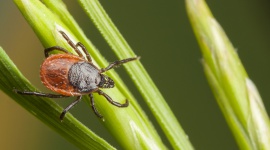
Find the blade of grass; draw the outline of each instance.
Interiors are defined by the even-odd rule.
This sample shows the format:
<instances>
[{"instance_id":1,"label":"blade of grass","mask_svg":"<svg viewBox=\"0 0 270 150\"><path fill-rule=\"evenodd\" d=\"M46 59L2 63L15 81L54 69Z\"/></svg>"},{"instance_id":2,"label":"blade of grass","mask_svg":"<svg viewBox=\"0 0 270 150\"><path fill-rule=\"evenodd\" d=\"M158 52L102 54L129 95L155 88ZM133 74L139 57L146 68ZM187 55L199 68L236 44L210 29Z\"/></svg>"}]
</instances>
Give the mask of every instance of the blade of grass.
<instances>
[{"instance_id":1,"label":"blade of grass","mask_svg":"<svg viewBox=\"0 0 270 150\"><path fill-rule=\"evenodd\" d=\"M131 133L137 137L145 137L141 140L145 142L139 142L142 144L138 144L134 143L134 139L131 138L129 142L125 137L126 136L119 137L119 131L115 130L111 127L113 123L109 123L109 122L105 124L108 129L113 131L116 136L119 143L123 143L127 146L128 144L129 148L127 147L125 148L129 149L130 147L134 147L135 144L138 148L141 145L149 145L145 147L148 147L155 148L155 145L159 145L159 148L164 148L159 137L158 136L154 128L151 123L146 116L137 102L132 99L135 99L132 95L128 90L124 83L121 79L116 73L116 72L112 70L112 71L105 73L107 74L112 78L114 79L115 83L117 83L116 86L121 92L124 96L124 97L128 99L134 108L134 109L138 115L138 116L141 121L136 123L138 125L136 130L134 129L135 133ZM86 37L77 24L66 8L66 7L62 1L60 0L54 1L56 0L44 0L43 3L55 14L70 28L73 33L79 40L79 41L83 42L88 49L91 55L97 63L100 67L105 67L109 64L108 63L94 46ZM141 135L141 132L140 135L141 136L135 135L139 133L136 133L139 128L138 127L142 128L139 130L146 130L145 135ZM128 124L122 123L124 127L128 127L135 128L135 124L131 126ZM113 94L116 95L114 91L109 91L106 93L111 92L110 96L111 95ZM133 121L137 122L136 121L137 117L133 117ZM116 124L119 129L119 123L115 123L115 121L114 120L115 126ZM148 140L144 138L148 136L149 136ZM131 114L129 114L129 116L134 116ZM140 124L144 126L140 127ZM139 141L137 138L136 141ZM159 143L160 144L155 144L155 143Z\"/></svg>"},{"instance_id":2,"label":"blade of grass","mask_svg":"<svg viewBox=\"0 0 270 150\"><path fill-rule=\"evenodd\" d=\"M53 101L47 98L44 98L32 96L24 96L17 94L12 91L15 89L22 89L32 91L37 91L31 84L20 72L17 68L9 58L2 48L0 46L0 89L13 99L15 101L40 120L79 148L82 149L100 150L101 149L116 149L110 145L105 141L96 135L91 131L72 116L72 115L68 114L65 119L63 123L60 122L59 118L62 108Z\"/></svg>"},{"instance_id":3,"label":"blade of grass","mask_svg":"<svg viewBox=\"0 0 270 150\"><path fill-rule=\"evenodd\" d=\"M96 101L96 105L100 113L104 116L106 121L102 122L112 134L123 148L128 149L165 149L165 147L151 124L140 108L136 106L136 102L128 90L124 90L118 86L108 90L104 90L107 94L111 96L113 100L124 102L127 97L131 101L130 105L126 108L118 108L109 104L102 96L95 97ZM91 54L99 66L102 60L104 64L108 64L97 51L85 36L72 17L67 11L62 1L43 1L47 6L46 8L40 1L34 0L23 1L21 0L15 0L22 13L33 29L36 32L44 47L48 47L57 45L64 47L69 50L72 51L70 47L57 31L61 30L65 32L75 43L78 42L78 37L85 45L92 53ZM113 75L113 79L122 83L120 78L111 70L108 74ZM85 98L87 101L89 104L89 98Z\"/></svg>"},{"instance_id":4,"label":"blade of grass","mask_svg":"<svg viewBox=\"0 0 270 150\"><path fill-rule=\"evenodd\" d=\"M218 103L231 129L240 148L245 150L249 149L251 150L260 149L265 150L270 149L270 127L269 118L264 108L263 103L255 86L249 78L234 48L223 30L213 16L204 0L186 0L186 5L189 18L202 52L203 56L203 61L202 61L205 72L210 85Z\"/></svg>"},{"instance_id":5,"label":"blade of grass","mask_svg":"<svg viewBox=\"0 0 270 150\"><path fill-rule=\"evenodd\" d=\"M183 130L178 122L176 118L163 97L140 62L136 62L126 66L125 67L127 71L131 76L133 81L136 85L158 122L167 137L174 149L193 149L192 146ZM123 37L108 16L105 11L97 0L93 0L89 1L85 0L80 0L80 2L85 11L95 24L118 57L120 59L131 57L136 55L134 53Z\"/></svg>"}]
</instances>

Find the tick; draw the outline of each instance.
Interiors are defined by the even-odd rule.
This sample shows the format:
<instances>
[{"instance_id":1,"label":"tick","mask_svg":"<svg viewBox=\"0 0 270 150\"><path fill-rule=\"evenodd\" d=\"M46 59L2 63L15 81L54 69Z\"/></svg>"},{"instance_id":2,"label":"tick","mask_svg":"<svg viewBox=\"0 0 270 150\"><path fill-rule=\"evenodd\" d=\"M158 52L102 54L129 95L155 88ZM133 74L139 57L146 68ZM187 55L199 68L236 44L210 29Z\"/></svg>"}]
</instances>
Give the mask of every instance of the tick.
<instances>
[{"instance_id":1,"label":"tick","mask_svg":"<svg viewBox=\"0 0 270 150\"><path fill-rule=\"evenodd\" d=\"M109 77L103 73L118 66L131 61L139 59L140 57L129 58L121 60L116 61L111 63L105 68L100 69L92 63L91 57L87 50L83 44L79 42L77 44L73 43L69 37L62 31L59 31L65 39L69 45L73 48L78 55L75 55L69 52L65 49L59 46L55 46L48 48L44 49L45 56L46 58L42 64L40 70L40 74L41 82L49 89L59 94L40 93L42 92L23 91L15 90L16 93L24 95L32 95L44 97L55 98L64 98L77 96L76 100L66 107L62 112L60 116L60 120L62 121L66 113L79 102L81 101L83 95L89 95L90 99L91 106L94 112L99 118L103 118L96 108L93 96L93 93L97 93L105 97L109 103L115 106L120 107L128 107L129 103L128 99L122 104L115 101L108 95L99 88L113 88L115 85L113 80ZM61 54L49 54L53 51L61 51ZM78 49L80 48L82 52ZM84 54L83 56L82 51Z\"/></svg>"}]
</instances>

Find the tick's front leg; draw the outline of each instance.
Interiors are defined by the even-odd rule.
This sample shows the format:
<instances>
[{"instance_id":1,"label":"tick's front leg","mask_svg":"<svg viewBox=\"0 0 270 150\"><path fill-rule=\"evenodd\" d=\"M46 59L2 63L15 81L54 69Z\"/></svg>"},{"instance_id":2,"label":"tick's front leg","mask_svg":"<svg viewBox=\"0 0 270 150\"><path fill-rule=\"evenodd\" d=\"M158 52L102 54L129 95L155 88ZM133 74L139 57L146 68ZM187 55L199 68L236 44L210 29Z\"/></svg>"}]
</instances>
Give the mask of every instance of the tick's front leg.
<instances>
[{"instance_id":1,"label":"tick's front leg","mask_svg":"<svg viewBox=\"0 0 270 150\"><path fill-rule=\"evenodd\" d=\"M140 59L140 56L137 57L129 58L121 60L118 60L109 64L106 68L102 68L101 71L101 73L105 72L109 70L119 66L125 63L136 60Z\"/></svg>"}]
</instances>

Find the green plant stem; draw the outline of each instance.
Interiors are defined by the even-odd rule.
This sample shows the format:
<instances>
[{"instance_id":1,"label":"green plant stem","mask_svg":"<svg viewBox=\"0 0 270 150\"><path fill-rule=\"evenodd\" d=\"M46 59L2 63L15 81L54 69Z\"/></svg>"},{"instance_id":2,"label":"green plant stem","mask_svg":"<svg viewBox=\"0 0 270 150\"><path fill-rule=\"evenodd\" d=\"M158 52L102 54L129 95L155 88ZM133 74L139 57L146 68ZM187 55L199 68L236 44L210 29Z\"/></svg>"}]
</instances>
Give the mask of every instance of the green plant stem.
<instances>
[{"instance_id":1,"label":"green plant stem","mask_svg":"<svg viewBox=\"0 0 270 150\"><path fill-rule=\"evenodd\" d=\"M133 81L139 90L158 122L174 149L193 149L193 148L187 137L170 108L161 94L140 62L136 62L129 65L125 66ZM85 11L88 15L91 18L106 40L118 57L120 59L131 57L135 55L131 48L120 33L98 1L96 0L89 1L85 0L80 0L80 2Z\"/></svg>"}]
</instances>

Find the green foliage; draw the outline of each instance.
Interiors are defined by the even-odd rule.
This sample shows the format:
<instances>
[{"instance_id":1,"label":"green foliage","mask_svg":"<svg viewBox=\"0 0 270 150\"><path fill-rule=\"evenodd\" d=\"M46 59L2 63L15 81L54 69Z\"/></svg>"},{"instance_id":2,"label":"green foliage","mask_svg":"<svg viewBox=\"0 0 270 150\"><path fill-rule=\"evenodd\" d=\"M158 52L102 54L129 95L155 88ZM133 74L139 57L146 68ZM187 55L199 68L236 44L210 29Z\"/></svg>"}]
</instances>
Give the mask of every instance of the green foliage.
<instances>
[{"instance_id":1,"label":"green foliage","mask_svg":"<svg viewBox=\"0 0 270 150\"><path fill-rule=\"evenodd\" d=\"M217 22L206 4L204 0L186 0L186 5L189 18L203 55L202 63L206 76L218 103L231 130L238 144L241 149L260 149L265 150L270 149L270 127L269 118L266 112L259 94L254 84L249 78L236 52L222 28ZM38 91L20 72L6 54L0 46L0 88L19 104L32 114L79 148L82 149L116 149L99 137L77 120L69 113L65 117L64 122L60 122L59 117L63 109L50 99L32 96L24 96L13 93L13 89L32 91ZM167 149L149 120L133 96L119 76L112 70L107 73L117 84L115 88L104 91L115 100L124 103L127 98L130 102L130 106L126 108L118 108L109 104L103 97L99 96L95 97L98 110L105 117L105 121L100 121L109 131L123 149ZM88 50L96 65L102 68L108 65L108 63L82 31L67 9L64 3L60 0L43 0L42 2L38 0L14 0L21 12L40 40L45 48L57 45L65 48L74 54L72 49L67 43L58 31L64 31L75 43L80 41ZM165 100L153 82L145 69L139 61L135 61L124 65L125 68L165 134L168 140L174 149L192 150L193 147ZM137 56L130 47L97 0L79 0L81 6L100 32L118 58L121 59ZM88 97L83 98L90 106Z\"/></svg>"}]
</instances>

